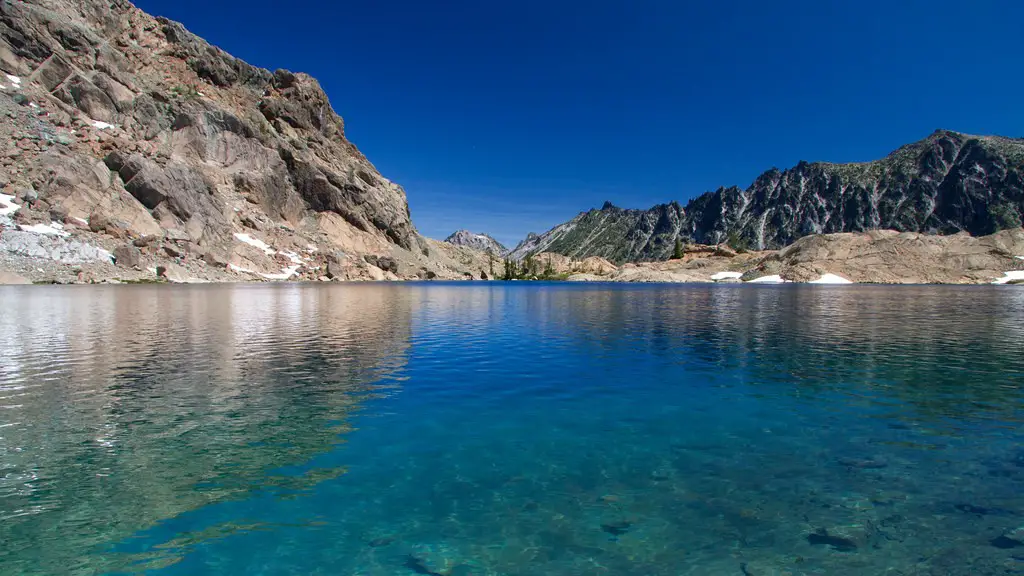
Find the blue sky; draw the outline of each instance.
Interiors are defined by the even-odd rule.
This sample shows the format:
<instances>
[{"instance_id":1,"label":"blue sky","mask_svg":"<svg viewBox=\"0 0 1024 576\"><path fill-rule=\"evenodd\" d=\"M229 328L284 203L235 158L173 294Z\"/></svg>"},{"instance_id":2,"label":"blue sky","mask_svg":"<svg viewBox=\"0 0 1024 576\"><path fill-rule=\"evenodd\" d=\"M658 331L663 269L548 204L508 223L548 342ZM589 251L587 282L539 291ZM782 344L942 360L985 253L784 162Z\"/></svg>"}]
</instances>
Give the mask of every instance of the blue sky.
<instances>
[{"instance_id":1,"label":"blue sky","mask_svg":"<svg viewBox=\"0 0 1024 576\"><path fill-rule=\"evenodd\" d=\"M347 134L385 176L406 187L415 224L428 236L442 238L459 227L489 233L512 245L530 231L540 232L606 200L629 208L689 198L722 185L746 186L770 166L789 167L800 160L861 161L875 159L940 127L972 133L1024 136L1021 63L1024 56L1024 2L920 0L846 2L721 0L713 2L647 1L374 1L338 2L242 0L138 0L139 8L177 20L230 53L259 66L307 72L318 78L346 123Z\"/></svg>"}]
</instances>

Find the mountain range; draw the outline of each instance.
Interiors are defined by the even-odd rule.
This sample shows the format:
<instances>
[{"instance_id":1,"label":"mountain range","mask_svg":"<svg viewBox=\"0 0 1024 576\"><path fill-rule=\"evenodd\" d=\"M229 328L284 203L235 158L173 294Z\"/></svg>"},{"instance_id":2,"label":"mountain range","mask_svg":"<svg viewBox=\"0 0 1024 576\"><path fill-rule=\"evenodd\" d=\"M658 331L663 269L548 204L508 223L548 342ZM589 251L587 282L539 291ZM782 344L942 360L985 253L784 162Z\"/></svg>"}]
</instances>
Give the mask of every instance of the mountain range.
<instances>
[{"instance_id":1,"label":"mountain range","mask_svg":"<svg viewBox=\"0 0 1024 576\"><path fill-rule=\"evenodd\" d=\"M498 241L489 235L480 233L474 233L463 229L455 232L446 238L445 242L453 245L465 247L499 256L504 256L509 250Z\"/></svg>"},{"instance_id":2,"label":"mountain range","mask_svg":"<svg viewBox=\"0 0 1024 576\"><path fill-rule=\"evenodd\" d=\"M759 176L748 188L729 187L702 194L683 206L674 201L645 210L623 209L606 202L602 208L584 212L542 234L531 234L511 251L511 257L519 260L532 253L553 252L576 258L600 256L615 262L664 260L672 255L677 238L684 243L718 244L724 242L752 249L779 249L806 235L883 229L948 235L963 231L978 236L1020 226L1024 205L1024 140L994 136L975 136L939 129L925 139L900 148L881 160L863 163L802 162L784 171L773 168Z\"/></svg>"}]
</instances>

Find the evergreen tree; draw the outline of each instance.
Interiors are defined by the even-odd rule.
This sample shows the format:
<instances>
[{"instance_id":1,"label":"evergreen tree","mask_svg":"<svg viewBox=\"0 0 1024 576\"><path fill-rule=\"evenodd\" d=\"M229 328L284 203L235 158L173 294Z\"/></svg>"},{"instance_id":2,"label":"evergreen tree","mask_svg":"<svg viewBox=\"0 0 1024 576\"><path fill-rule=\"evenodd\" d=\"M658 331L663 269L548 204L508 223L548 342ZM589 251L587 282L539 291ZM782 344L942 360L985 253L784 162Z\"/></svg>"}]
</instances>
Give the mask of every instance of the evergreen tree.
<instances>
[{"instance_id":1,"label":"evergreen tree","mask_svg":"<svg viewBox=\"0 0 1024 576\"><path fill-rule=\"evenodd\" d=\"M675 243L673 254L673 259L683 259L683 251L682 244L681 240L677 236Z\"/></svg>"}]
</instances>

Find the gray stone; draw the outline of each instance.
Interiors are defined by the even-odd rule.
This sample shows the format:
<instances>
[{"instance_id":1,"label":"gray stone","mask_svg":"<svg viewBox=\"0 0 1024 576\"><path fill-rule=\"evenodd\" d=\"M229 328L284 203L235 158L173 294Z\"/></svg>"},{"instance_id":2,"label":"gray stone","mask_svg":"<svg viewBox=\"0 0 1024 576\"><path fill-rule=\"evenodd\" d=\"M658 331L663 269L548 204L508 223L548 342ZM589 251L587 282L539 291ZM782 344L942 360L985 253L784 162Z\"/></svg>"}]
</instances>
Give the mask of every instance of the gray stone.
<instances>
[{"instance_id":1,"label":"gray stone","mask_svg":"<svg viewBox=\"0 0 1024 576\"><path fill-rule=\"evenodd\" d=\"M395 258L372 255L366 255L362 258L368 263L386 272L398 273L398 265Z\"/></svg>"},{"instance_id":2,"label":"gray stone","mask_svg":"<svg viewBox=\"0 0 1024 576\"><path fill-rule=\"evenodd\" d=\"M39 199L39 196L35 189L31 187L24 187L18 192L17 197L21 199L25 203L31 204L35 202Z\"/></svg>"},{"instance_id":3,"label":"gray stone","mask_svg":"<svg viewBox=\"0 0 1024 576\"><path fill-rule=\"evenodd\" d=\"M62 223L68 218L68 210L64 206L60 205L52 205L49 209L49 214L52 221Z\"/></svg>"},{"instance_id":4,"label":"gray stone","mask_svg":"<svg viewBox=\"0 0 1024 576\"><path fill-rule=\"evenodd\" d=\"M177 264L171 263L157 267L157 273L158 277L165 279L170 282L175 283L185 283L189 281L189 276L186 270Z\"/></svg>"},{"instance_id":5,"label":"gray stone","mask_svg":"<svg viewBox=\"0 0 1024 576\"><path fill-rule=\"evenodd\" d=\"M111 228L111 222L108 216L102 212L96 211L90 214L88 218L89 228L92 232L99 233L105 233L110 226Z\"/></svg>"},{"instance_id":6,"label":"gray stone","mask_svg":"<svg viewBox=\"0 0 1024 576\"><path fill-rule=\"evenodd\" d=\"M219 268L225 268L229 265L229 260L226 254L218 250L209 250L203 256L203 260L210 265Z\"/></svg>"},{"instance_id":7,"label":"gray stone","mask_svg":"<svg viewBox=\"0 0 1024 576\"><path fill-rule=\"evenodd\" d=\"M128 244L118 246L114 249L113 254L116 265L125 268L138 268L141 264L141 252L137 247Z\"/></svg>"}]
</instances>

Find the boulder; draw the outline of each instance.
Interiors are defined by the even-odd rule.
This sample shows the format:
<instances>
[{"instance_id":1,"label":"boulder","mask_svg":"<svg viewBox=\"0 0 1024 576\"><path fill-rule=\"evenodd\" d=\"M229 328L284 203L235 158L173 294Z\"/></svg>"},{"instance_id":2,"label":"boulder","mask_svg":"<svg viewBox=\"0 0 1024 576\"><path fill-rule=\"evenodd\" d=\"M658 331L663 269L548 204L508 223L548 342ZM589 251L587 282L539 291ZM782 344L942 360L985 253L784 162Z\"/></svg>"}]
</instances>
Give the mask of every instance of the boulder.
<instances>
[{"instance_id":1,"label":"boulder","mask_svg":"<svg viewBox=\"0 0 1024 576\"><path fill-rule=\"evenodd\" d=\"M123 268L136 268L141 266L141 253L139 249L133 245L129 244L124 244L116 247L113 251L114 260L116 265Z\"/></svg>"},{"instance_id":2,"label":"boulder","mask_svg":"<svg viewBox=\"0 0 1024 576\"><path fill-rule=\"evenodd\" d=\"M63 206L58 204L50 207L49 212L50 219L54 222L63 223L68 217L69 213L67 209Z\"/></svg>"},{"instance_id":3,"label":"boulder","mask_svg":"<svg viewBox=\"0 0 1024 576\"><path fill-rule=\"evenodd\" d=\"M384 271L394 273L398 273L398 263L394 258L371 255L367 255L363 257L366 262Z\"/></svg>"},{"instance_id":4,"label":"boulder","mask_svg":"<svg viewBox=\"0 0 1024 576\"><path fill-rule=\"evenodd\" d=\"M157 267L157 276L173 283L186 283L190 280L187 271L182 267L176 264L171 263L163 265Z\"/></svg>"},{"instance_id":5,"label":"boulder","mask_svg":"<svg viewBox=\"0 0 1024 576\"><path fill-rule=\"evenodd\" d=\"M226 268L229 263L229 258L225 253L219 250L209 250L203 254L203 259L208 265L219 268Z\"/></svg>"},{"instance_id":6,"label":"boulder","mask_svg":"<svg viewBox=\"0 0 1024 576\"><path fill-rule=\"evenodd\" d=\"M88 216L89 228L92 232L99 233L105 233L111 224L110 219L104 212L98 211L94 211Z\"/></svg>"}]
</instances>

